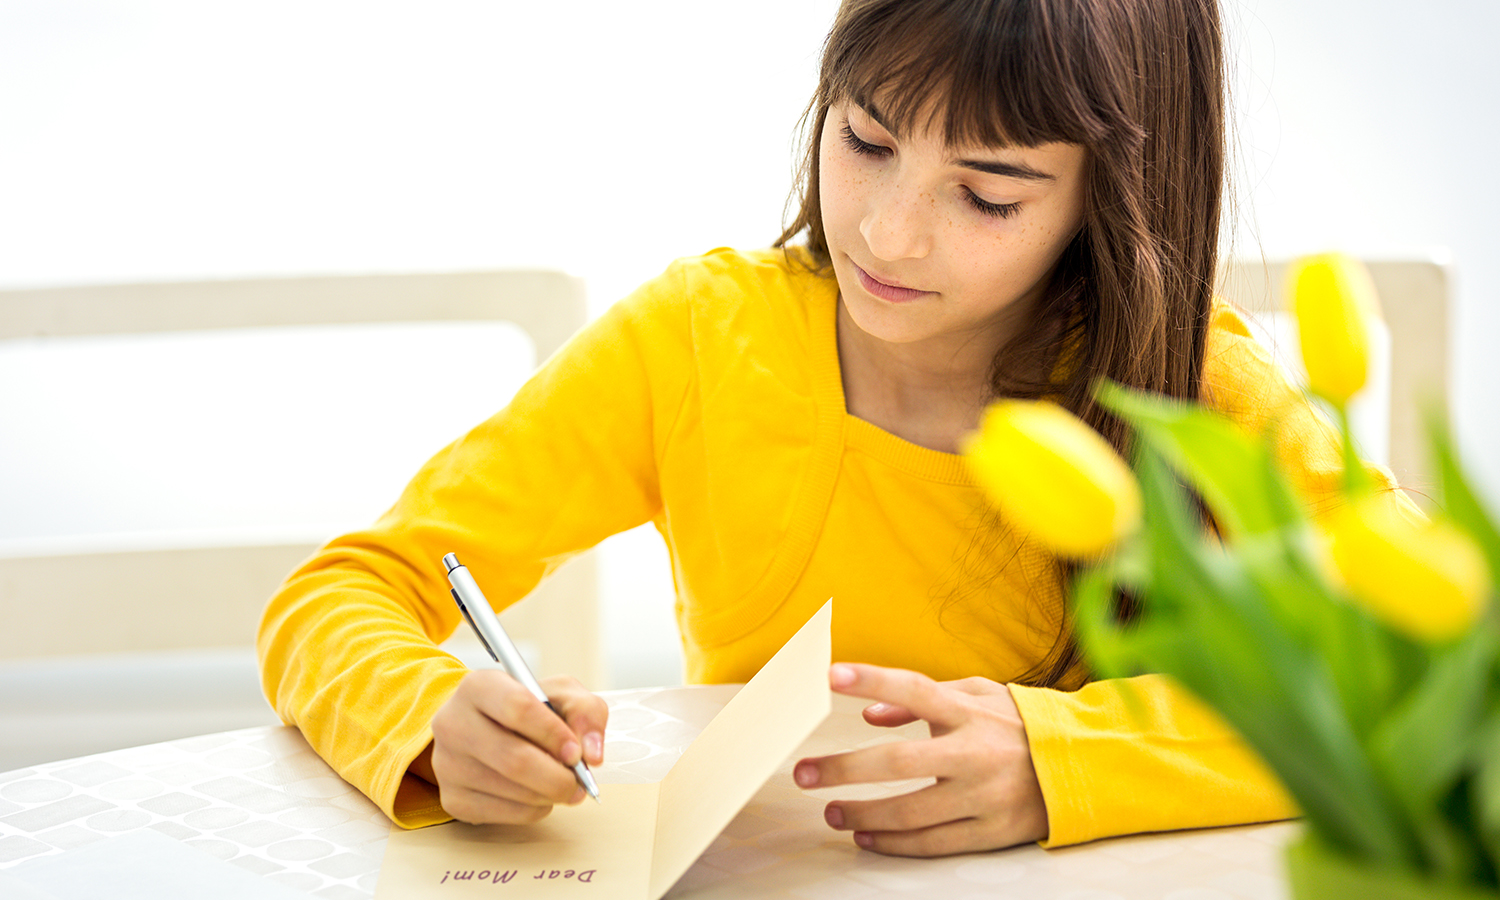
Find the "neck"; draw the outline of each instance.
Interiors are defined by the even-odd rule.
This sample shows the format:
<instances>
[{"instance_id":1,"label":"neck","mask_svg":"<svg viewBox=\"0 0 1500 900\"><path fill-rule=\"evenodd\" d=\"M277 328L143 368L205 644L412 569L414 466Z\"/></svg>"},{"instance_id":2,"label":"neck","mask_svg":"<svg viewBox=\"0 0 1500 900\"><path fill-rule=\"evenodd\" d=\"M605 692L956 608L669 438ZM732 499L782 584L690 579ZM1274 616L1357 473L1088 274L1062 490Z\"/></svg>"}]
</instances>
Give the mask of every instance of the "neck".
<instances>
[{"instance_id":1,"label":"neck","mask_svg":"<svg viewBox=\"0 0 1500 900\"><path fill-rule=\"evenodd\" d=\"M944 452L956 452L961 437L976 427L981 413L991 396L990 373L996 355L1014 333L1014 322L996 322L982 330L957 334L946 334L907 343L889 343L860 330L840 300L837 321L837 343L847 412L913 443Z\"/></svg>"}]
</instances>

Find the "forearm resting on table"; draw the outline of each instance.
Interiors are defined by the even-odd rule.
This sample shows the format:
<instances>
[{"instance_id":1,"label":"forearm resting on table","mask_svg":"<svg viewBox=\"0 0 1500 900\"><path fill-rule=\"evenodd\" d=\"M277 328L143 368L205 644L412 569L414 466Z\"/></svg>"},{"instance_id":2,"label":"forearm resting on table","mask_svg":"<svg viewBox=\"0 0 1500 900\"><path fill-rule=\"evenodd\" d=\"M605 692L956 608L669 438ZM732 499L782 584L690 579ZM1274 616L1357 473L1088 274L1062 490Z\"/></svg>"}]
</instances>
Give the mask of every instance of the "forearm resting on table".
<instances>
[{"instance_id":1,"label":"forearm resting on table","mask_svg":"<svg viewBox=\"0 0 1500 900\"><path fill-rule=\"evenodd\" d=\"M1215 712L1165 676L1149 675L1095 682L1074 693L1013 685L1010 690L1024 721L1034 765L1047 807L1050 833L1042 846L1055 847L1126 834L1272 821L1298 816L1298 810L1267 766Z\"/></svg>"},{"instance_id":2,"label":"forearm resting on table","mask_svg":"<svg viewBox=\"0 0 1500 900\"><path fill-rule=\"evenodd\" d=\"M298 726L311 746L337 773L363 792L399 825L413 827L445 820L433 782L406 776L411 765L431 744L430 720L456 688L466 671L462 663L437 648L418 612L402 601L391 587L362 566L317 565L317 558L290 579L266 607L258 642L264 691L283 721ZM452 627L442 622L433 622L433 628Z\"/></svg>"}]
</instances>

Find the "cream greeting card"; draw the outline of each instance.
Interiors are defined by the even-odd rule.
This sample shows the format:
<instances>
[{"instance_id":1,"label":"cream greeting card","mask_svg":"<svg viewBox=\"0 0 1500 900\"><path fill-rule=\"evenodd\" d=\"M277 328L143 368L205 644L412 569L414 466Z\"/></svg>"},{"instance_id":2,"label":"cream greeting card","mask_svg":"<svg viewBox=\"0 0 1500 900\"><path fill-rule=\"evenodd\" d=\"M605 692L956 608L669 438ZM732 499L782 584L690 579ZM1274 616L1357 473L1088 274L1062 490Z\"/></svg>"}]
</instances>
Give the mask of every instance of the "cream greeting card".
<instances>
[{"instance_id":1,"label":"cream greeting card","mask_svg":"<svg viewBox=\"0 0 1500 900\"><path fill-rule=\"evenodd\" d=\"M416 900L453 897L561 898L580 897L656 900L666 893L783 762L820 725L831 709L826 673L831 654L831 601L813 616L705 728L662 781L654 784L611 784L602 787L601 803L557 808L542 823L526 826L476 826L454 823L413 831L392 830L374 900Z\"/></svg>"}]
</instances>

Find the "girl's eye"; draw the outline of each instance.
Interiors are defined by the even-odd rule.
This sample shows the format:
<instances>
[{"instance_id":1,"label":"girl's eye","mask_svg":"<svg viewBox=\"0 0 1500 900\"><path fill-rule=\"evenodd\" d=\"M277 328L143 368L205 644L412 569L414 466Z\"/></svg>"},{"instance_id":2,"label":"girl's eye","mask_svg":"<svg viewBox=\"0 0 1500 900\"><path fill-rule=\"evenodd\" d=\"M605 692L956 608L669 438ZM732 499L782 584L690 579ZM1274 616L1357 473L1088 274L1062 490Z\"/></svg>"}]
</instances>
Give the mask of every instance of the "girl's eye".
<instances>
[{"instance_id":1,"label":"girl's eye","mask_svg":"<svg viewBox=\"0 0 1500 900\"><path fill-rule=\"evenodd\" d=\"M1007 219L1016 215L1020 210L1021 202L998 204L987 201L977 195L971 190L965 188L966 199L971 206L983 214L1003 219Z\"/></svg>"},{"instance_id":2,"label":"girl's eye","mask_svg":"<svg viewBox=\"0 0 1500 900\"><path fill-rule=\"evenodd\" d=\"M850 125L846 121L841 130L841 135L844 142L853 152L863 155L881 157L890 154L890 149L864 141L855 134Z\"/></svg>"},{"instance_id":3,"label":"girl's eye","mask_svg":"<svg viewBox=\"0 0 1500 900\"><path fill-rule=\"evenodd\" d=\"M988 216L1004 219L1013 218L1020 210L1021 202L999 204L984 200L968 188L964 188L965 199L974 209ZM841 137L846 146L852 151L861 155L882 158L890 155L893 151L889 148L863 140L857 135L846 120L841 129Z\"/></svg>"}]
</instances>

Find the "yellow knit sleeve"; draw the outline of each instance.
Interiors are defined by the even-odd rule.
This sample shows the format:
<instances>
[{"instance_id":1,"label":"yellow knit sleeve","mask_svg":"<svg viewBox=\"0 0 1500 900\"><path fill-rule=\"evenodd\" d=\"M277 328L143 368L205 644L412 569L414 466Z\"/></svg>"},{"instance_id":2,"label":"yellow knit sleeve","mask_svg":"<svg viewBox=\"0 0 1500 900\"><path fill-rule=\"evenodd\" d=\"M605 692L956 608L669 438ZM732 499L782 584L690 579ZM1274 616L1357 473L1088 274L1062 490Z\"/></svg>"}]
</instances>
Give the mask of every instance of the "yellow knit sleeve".
<instances>
[{"instance_id":1,"label":"yellow knit sleeve","mask_svg":"<svg viewBox=\"0 0 1500 900\"><path fill-rule=\"evenodd\" d=\"M1214 712L1168 678L1150 675L1094 682L1075 692L1010 685L1010 689L1025 724L1029 745L1047 807L1050 831L1042 846L1057 847L1123 834L1270 821L1298 815L1296 808L1267 767Z\"/></svg>"},{"instance_id":2,"label":"yellow knit sleeve","mask_svg":"<svg viewBox=\"0 0 1500 900\"><path fill-rule=\"evenodd\" d=\"M436 647L460 622L440 565L443 553L458 552L497 609L522 598L551 570L608 535L647 521L658 512L657 451L680 406L693 367L680 272L671 270L623 301L561 348L500 412L437 454L419 471L393 507L370 528L335 539L292 574L265 608L258 637L263 689L284 722L297 725L316 752L402 826L415 827L446 820L434 787L407 771L431 741L430 720L464 676L463 665ZM369 441L401 426L400 421L371 422Z\"/></svg>"}]
</instances>

